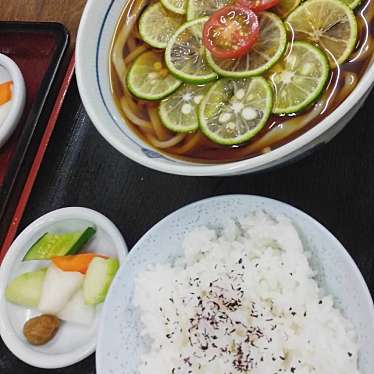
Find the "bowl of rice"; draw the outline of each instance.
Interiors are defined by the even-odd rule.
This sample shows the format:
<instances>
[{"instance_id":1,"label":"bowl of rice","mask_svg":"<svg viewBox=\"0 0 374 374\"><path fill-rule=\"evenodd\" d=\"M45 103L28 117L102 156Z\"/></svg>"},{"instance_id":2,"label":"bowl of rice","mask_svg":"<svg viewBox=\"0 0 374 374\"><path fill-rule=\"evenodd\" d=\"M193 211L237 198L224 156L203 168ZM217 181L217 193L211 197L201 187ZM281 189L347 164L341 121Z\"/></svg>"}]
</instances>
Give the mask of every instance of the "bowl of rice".
<instances>
[{"instance_id":1,"label":"bowl of rice","mask_svg":"<svg viewBox=\"0 0 374 374\"><path fill-rule=\"evenodd\" d=\"M371 350L374 345L374 311L372 298L363 278L355 263L339 241L324 227L308 215L284 203L261 197L241 195L231 195L204 200L178 210L153 227L135 246L114 281L103 311L104 317L100 326L96 358L98 374L123 372L140 374L161 373L270 374L274 373L329 374L369 374L374 372L374 357Z\"/></svg>"}]
</instances>

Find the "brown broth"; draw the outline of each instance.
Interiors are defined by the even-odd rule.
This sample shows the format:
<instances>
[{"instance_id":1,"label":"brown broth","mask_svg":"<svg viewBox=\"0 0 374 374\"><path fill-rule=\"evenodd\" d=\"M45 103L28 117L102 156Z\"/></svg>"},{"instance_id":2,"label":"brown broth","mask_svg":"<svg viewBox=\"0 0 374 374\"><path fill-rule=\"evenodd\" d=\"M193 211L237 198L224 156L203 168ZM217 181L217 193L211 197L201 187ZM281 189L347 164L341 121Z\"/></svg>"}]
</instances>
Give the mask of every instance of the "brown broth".
<instances>
[{"instance_id":1,"label":"brown broth","mask_svg":"<svg viewBox=\"0 0 374 374\"><path fill-rule=\"evenodd\" d=\"M358 39L357 44L349 60L342 65L332 70L329 82L320 100L307 111L297 115L287 116L272 116L262 130L246 144L231 147L221 146L212 142L201 134L197 137L192 134L187 135L185 139L175 146L166 149L158 150L167 155L194 162L211 163L217 163L235 161L252 157L272 150L291 141L309 130L320 122L330 114L349 96L368 68L373 59L374 37L374 6L370 6L370 0L366 0L355 12L359 27ZM113 95L119 110L133 131L143 140L153 146L146 135L153 131L145 131L138 126L129 121L120 104L120 99L124 94L124 89L112 63L110 72ZM132 8L143 2L148 3L153 1L131 0L125 8L117 26L117 30L113 42L118 38L119 31L130 18ZM133 98L138 108L139 117L149 122L149 118L146 109L149 105L153 106L158 104L149 104ZM194 146L190 151L184 152L185 145L194 137ZM130 53L127 45L123 50L123 59ZM165 129L165 134L172 138L172 133ZM145 44L137 39L137 45ZM131 34L137 33L137 26Z\"/></svg>"}]
</instances>

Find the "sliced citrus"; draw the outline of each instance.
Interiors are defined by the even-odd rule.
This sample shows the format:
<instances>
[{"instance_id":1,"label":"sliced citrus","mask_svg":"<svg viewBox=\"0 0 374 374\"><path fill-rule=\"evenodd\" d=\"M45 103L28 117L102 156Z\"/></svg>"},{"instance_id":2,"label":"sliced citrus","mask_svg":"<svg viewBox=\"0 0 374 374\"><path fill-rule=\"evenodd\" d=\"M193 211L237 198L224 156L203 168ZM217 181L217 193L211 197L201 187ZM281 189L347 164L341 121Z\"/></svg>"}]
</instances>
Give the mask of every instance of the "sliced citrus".
<instances>
[{"instance_id":1,"label":"sliced citrus","mask_svg":"<svg viewBox=\"0 0 374 374\"><path fill-rule=\"evenodd\" d=\"M224 145L237 145L247 141L260 131L266 123L271 113L273 100L273 94L271 88L265 79L261 77L255 77L238 80L222 79L212 85L202 102L199 109L199 118L201 131L210 139L216 143Z\"/></svg>"},{"instance_id":2,"label":"sliced citrus","mask_svg":"<svg viewBox=\"0 0 374 374\"><path fill-rule=\"evenodd\" d=\"M355 9L359 4L360 6L361 0L341 0L345 3L352 9Z\"/></svg>"},{"instance_id":3,"label":"sliced citrus","mask_svg":"<svg viewBox=\"0 0 374 374\"><path fill-rule=\"evenodd\" d=\"M140 18L139 25L139 32L143 40L150 45L156 48L166 48L168 42L177 30L184 22L184 17L170 12L159 3L158 2L147 7Z\"/></svg>"},{"instance_id":4,"label":"sliced citrus","mask_svg":"<svg viewBox=\"0 0 374 374\"><path fill-rule=\"evenodd\" d=\"M200 84L208 82L217 79L217 75L207 64L205 56L205 49L202 43L203 27L208 18L206 17L185 23L182 27L180 27L168 43L165 53L165 58L167 66L172 73L177 77L182 80L189 83Z\"/></svg>"},{"instance_id":5,"label":"sliced citrus","mask_svg":"<svg viewBox=\"0 0 374 374\"><path fill-rule=\"evenodd\" d=\"M139 56L134 62L129 71L127 79L128 88L133 95L139 98L147 100L159 100L164 98L177 89L182 83L171 74L169 72L164 63L163 54L159 52L151 51L147 51Z\"/></svg>"},{"instance_id":6,"label":"sliced citrus","mask_svg":"<svg viewBox=\"0 0 374 374\"><path fill-rule=\"evenodd\" d=\"M299 6L302 0L280 0L277 6L276 6L272 9L283 19L287 17L291 12Z\"/></svg>"},{"instance_id":7,"label":"sliced citrus","mask_svg":"<svg viewBox=\"0 0 374 374\"><path fill-rule=\"evenodd\" d=\"M225 6L235 2L232 0L188 0L187 13L187 19L192 20L203 17L212 15L216 10L220 9Z\"/></svg>"},{"instance_id":8,"label":"sliced citrus","mask_svg":"<svg viewBox=\"0 0 374 374\"><path fill-rule=\"evenodd\" d=\"M273 113L280 114L287 114L299 112L304 109L318 98L326 84L329 76L329 66L327 58L323 52L318 48L306 42L297 41L293 43L291 49L282 60L281 60L270 70L269 79L272 83L275 94L274 100Z\"/></svg>"},{"instance_id":9,"label":"sliced citrus","mask_svg":"<svg viewBox=\"0 0 374 374\"><path fill-rule=\"evenodd\" d=\"M331 67L334 67L345 62L355 47L357 36L357 23L356 18L352 10L340 0L308 0L303 3L290 14L287 19L287 23L293 31L296 40L303 40L318 44L326 53L329 59Z\"/></svg>"},{"instance_id":10,"label":"sliced citrus","mask_svg":"<svg viewBox=\"0 0 374 374\"><path fill-rule=\"evenodd\" d=\"M269 12L263 12L258 15L260 27L260 37L248 53L241 57L236 59L228 59L220 60L216 58L208 51L206 53L208 63L217 74L227 77L238 78L242 78L252 76L259 75L270 68L277 62L284 52L287 42L287 37L285 28L280 18L274 14Z\"/></svg>"},{"instance_id":11,"label":"sliced citrus","mask_svg":"<svg viewBox=\"0 0 374 374\"><path fill-rule=\"evenodd\" d=\"M189 132L197 130L199 125L197 110L198 106L209 88L209 85L193 85L185 84L160 103L159 111L160 117L164 125L169 129L176 132Z\"/></svg>"},{"instance_id":12,"label":"sliced citrus","mask_svg":"<svg viewBox=\"0 0 374 374\"><path fill-rule=\"evenodd\" d=\"M187 8L187 4L188 0L161 0L161 2L165 8L177 14L186 14Z\"/></svg>"}]
</instances>

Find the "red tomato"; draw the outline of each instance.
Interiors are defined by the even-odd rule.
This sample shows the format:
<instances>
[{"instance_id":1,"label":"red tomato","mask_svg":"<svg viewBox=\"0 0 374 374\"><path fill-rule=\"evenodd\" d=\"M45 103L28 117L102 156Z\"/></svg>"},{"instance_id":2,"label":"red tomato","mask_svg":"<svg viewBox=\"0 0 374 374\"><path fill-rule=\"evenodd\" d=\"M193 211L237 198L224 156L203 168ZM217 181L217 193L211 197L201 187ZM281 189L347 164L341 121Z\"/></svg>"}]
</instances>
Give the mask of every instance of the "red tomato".
<instances>
[{"instance_id":1,"label":"red tomato","mask_svg":"<svg viewBox=\"0 0 374 374\"><path fill-rule=\"evenodd\" d=\"M203 32L203 44L214 56L220 59L233 58L237 58L247 53L256 41L259 35L259 23L256 14L250 9L241 5L229 5L215 12L205 24Z\"/></svg>"},{"instance_id":2,"label":"red tomato","mask_svg":"<svg viewBox=\"0 0 374 374\"><path fill-rule=\"evenodd\" d=\"M238 4L249 8L255 12L260 12L273 7L277 5L278 4L280 0L238 0L237 2Z\"/></svg>"}]
</instances>

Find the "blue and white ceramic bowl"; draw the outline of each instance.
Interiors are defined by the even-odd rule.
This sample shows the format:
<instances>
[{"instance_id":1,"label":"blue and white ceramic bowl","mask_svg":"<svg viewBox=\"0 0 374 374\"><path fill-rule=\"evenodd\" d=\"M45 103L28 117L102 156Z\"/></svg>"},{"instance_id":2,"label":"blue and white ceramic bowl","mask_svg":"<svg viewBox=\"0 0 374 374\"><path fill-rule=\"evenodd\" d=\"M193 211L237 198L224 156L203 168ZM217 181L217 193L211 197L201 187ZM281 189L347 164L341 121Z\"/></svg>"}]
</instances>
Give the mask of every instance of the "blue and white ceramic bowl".
<instances>
[{"instance_id":1,"label":"blue and white ceramic bowl","mask_svg":"<svg viewBox=\"0 0 374 374\"><path fill-rule=\"evenodd\" d=\"M374 65L373 63L349 97L330 115L306 133L290 142L268 153L241 161L223 164L205 164L193 163L167 157L161 155L135 135L125 123L116 107L111 93L109 75L109 57L113 35L119 18L127 0L88 0L81 22L78 33L76 55L76 71L79 90L85 107L93 123L104 138L121 153L131 159L147 167L168 173L195 176L212 176L235 175L249 173L270 168L296 158L320 145L329 141L349 122L361 106L368 94L374 81Z\"/></svg>"}]
</instances>

